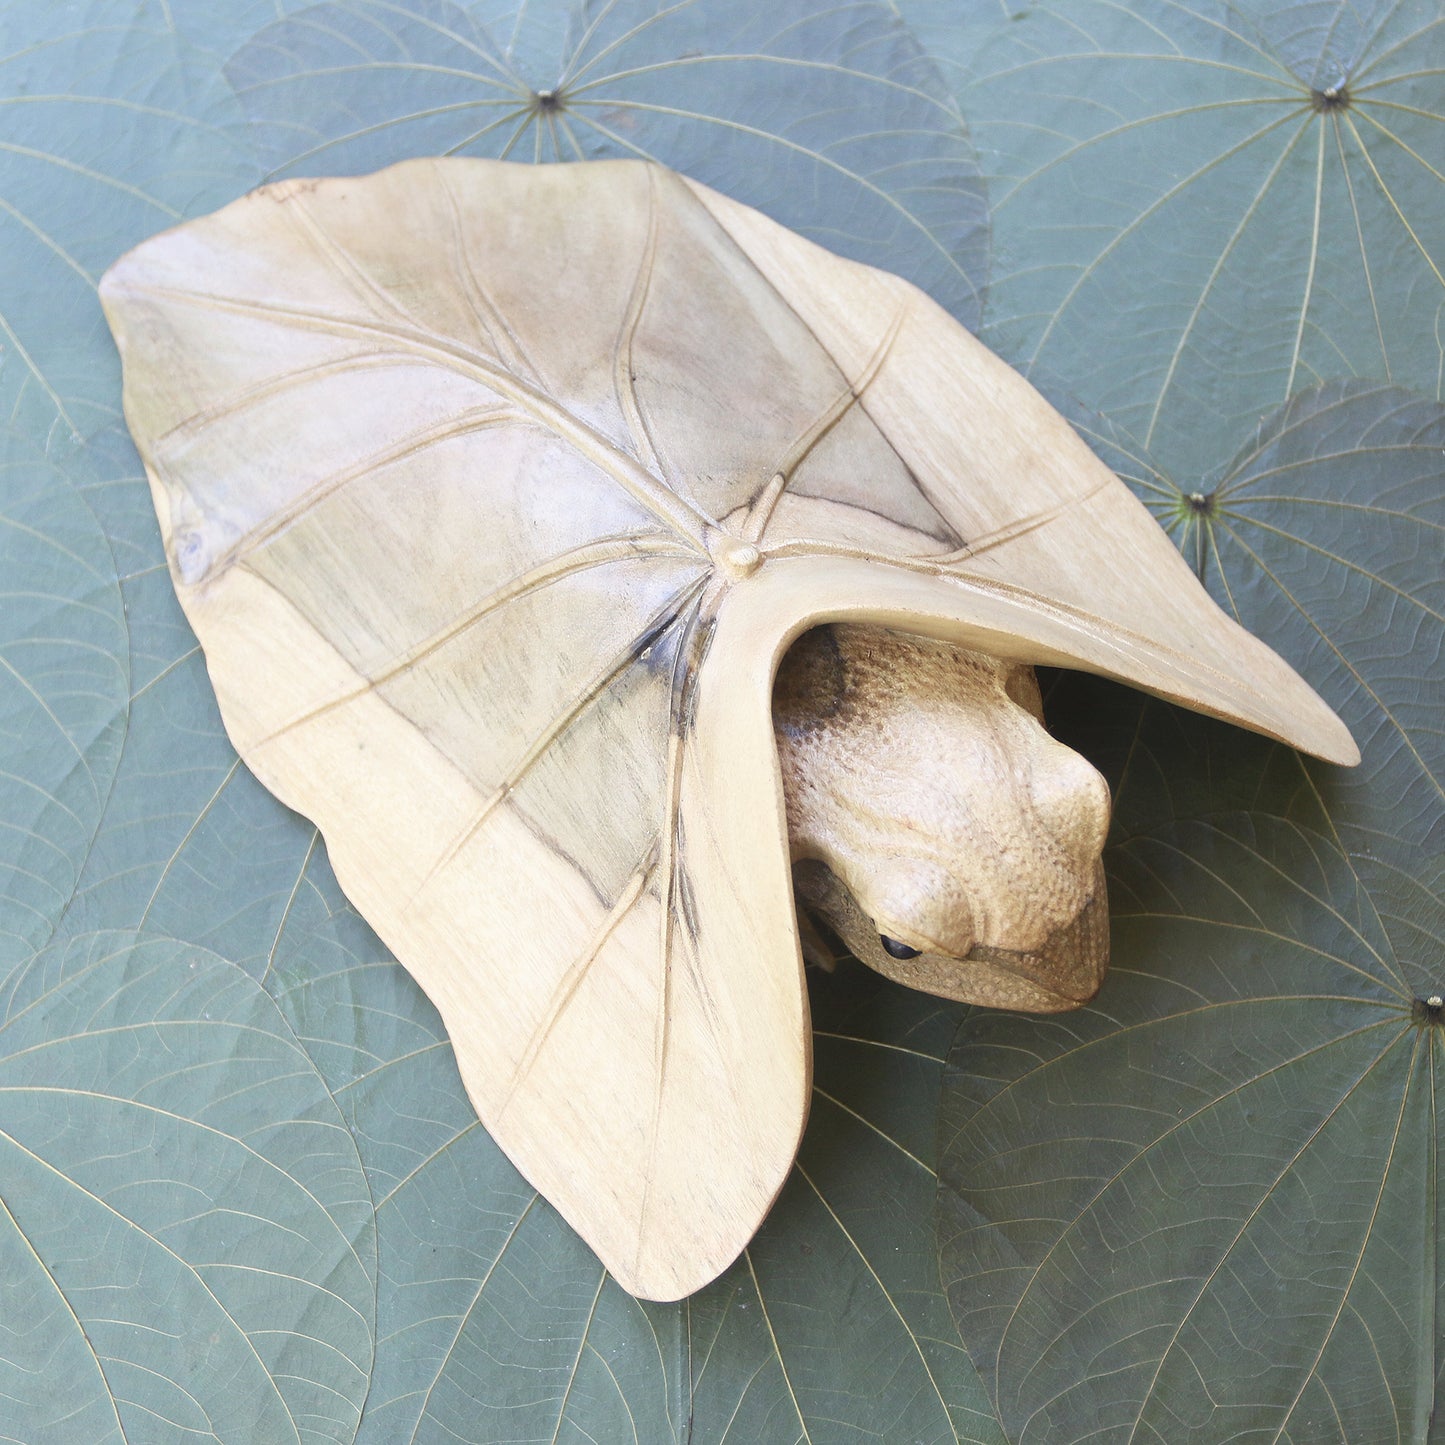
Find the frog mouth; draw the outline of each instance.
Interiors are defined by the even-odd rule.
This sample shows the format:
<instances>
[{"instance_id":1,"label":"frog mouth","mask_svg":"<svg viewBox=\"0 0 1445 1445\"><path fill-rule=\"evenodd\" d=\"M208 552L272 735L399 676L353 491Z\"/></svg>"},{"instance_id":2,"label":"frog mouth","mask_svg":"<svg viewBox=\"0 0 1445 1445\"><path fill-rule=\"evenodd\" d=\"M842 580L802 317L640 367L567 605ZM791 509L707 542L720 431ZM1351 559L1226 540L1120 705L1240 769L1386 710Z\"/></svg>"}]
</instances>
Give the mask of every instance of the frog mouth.
<instances>
[{"instance_id":1,"label":"frog mouth","mask_svg":"<svg viewBox=\"0 0 1445 1445\"><path fill-rule=\"evenodd\" d=\"M978 945L962 957L924 951L902 959L885 950L871 918L832 871L817 862L797 865L793 871L797 901L820 914L864 964L901 984L953 1000L1040 1013L1075 1010L1095 996L1103 980L1109 956L1109 920L1103 862L1096 862L1091 893L1074 916L1047 936L1038 948L1024 950Z\"/></svg>"},{"instance_id":2,"label":"frog mouth","mask_svg":"<svg viewBox=\"0 0 1445 1445\"><path fill-rule=\"evenodd\" d=\"M1096 995L1105 976L1109 954L1109 922L1106 888L1102 864L1098 864L1092 894L1073 918L1048 936L1041 947L1033 951L977 946L961 962L961 969L976 966L993 970L1002 978L1012 978L1028 992L1038 991L1041 1000L1033 1005L1015 1004L1011 1007L1033 1007L1041 1011L1061 1011L1081 1006Z\"/></svg>"}]
</instances>

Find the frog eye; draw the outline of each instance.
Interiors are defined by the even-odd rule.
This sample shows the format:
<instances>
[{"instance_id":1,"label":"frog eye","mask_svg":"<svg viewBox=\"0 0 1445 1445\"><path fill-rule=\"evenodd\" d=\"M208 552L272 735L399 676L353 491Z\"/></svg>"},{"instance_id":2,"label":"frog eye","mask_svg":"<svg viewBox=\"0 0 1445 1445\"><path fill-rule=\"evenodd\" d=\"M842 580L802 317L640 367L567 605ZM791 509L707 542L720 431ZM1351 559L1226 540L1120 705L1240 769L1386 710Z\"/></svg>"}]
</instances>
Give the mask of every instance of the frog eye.
<instances>
[{"instance_id":1,"label":"frog eye","mask_svg":"<svg viewBox=\"0 0 1445 1445\"><path fill-rule=\"evenodd\" d=\"M885 951L892 957L899 960L908 960L918 957L921 951L885 935L880 935L880 941Z\"/></svg>"}]
</instances>

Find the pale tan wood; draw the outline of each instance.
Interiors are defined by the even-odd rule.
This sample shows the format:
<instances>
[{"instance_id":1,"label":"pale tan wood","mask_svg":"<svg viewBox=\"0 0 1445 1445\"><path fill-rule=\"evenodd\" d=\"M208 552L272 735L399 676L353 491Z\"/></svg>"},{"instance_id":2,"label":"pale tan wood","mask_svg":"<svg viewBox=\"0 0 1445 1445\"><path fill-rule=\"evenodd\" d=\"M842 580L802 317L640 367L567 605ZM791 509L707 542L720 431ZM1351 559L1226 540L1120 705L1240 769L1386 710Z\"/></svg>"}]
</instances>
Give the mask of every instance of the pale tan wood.
<instances>
[{"instance_id":1,"label":"pale tan wood","mask_svg":"<svg viewBox=\"0 0 1445 1445\"><path fill-rule=\"evenodd\" d=\"M675 1298L711 1280L745 1245L787 1176L808 1110L810 1041L790 880L790 848L770 708L772 680L792 639L821 621L894 628L1009 660L1091 668L1343 762L1358 756L1340 722L1281 660L1219 613L1148 516L1039 395L907 283L832 256L748 210L660 168L629 161L545 168L424 159L365 178L279 183L143 244L106 274L101 294L125 362L125 412L147 467L178 595L202 643L229 735L258 778L322 829L341 885L440 1008L477 1112L501 1145L635 1294ZM1078 980L1059 996L1011 1000L1039 1008L1078 1002ZM958 971L914 981L949 991ZM1099 833L1097 805L1078 826Z\"/></svg>"},{"instance_id":2,"label":"pale tan wood","mask_svg":"<svg viewBox=\"0 0 1445 1445\"><path fill-rule=\"evenodd\" d=\"M933 502L970 545L941 562L940 573L1024 588L1075 613L1082 625L1098 632L1098 645L1079 655L1076 664L1273 737L1331 761L1353 766L1360 754L1343 723L1287 664L1213 605L1174 546L1138 502L1036 390L915 287L895 276L835 256L739 204L688 180L688 186L791 305L840 366L854 377L873 373L862 404Z\"/></svg>"}]
</instances>

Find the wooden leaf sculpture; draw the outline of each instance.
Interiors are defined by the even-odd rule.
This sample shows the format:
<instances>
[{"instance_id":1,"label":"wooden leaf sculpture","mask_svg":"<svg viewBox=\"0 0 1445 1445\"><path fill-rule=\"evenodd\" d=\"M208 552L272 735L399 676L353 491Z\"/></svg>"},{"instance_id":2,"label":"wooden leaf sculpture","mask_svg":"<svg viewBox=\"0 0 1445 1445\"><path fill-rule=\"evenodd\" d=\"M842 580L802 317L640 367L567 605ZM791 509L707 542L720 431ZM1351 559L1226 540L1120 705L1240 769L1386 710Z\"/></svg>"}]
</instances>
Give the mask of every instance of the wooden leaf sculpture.
<instances>
[{"instance_id":1,"label":"wooden leaf sculpture","mask_svg":"<svg viewBox=\"0 0 1445 1445\"><path fill-rule=\"evenodd\" d=\"M794 637L822 620L876 623L1010 658L1092 669L1342 762L1358 756L1340 721L1281 660L1218 611L1148 514L1032 388L904 280L839 258L697 183L640 161L532 167L456 159L410 161L368 178L281 182L146 242L108 272L101 293L125 361L125 411L147 467L177 592L205 651L229 736L263 783L321 827L341 886L440 1008L477 1112L502 1147L635 1294L673 1299L708 1282L740 1252L782 1186L802 1132L810 1089L809 1031L769 697L777 662Z\"/></svg>"}]
</instances>

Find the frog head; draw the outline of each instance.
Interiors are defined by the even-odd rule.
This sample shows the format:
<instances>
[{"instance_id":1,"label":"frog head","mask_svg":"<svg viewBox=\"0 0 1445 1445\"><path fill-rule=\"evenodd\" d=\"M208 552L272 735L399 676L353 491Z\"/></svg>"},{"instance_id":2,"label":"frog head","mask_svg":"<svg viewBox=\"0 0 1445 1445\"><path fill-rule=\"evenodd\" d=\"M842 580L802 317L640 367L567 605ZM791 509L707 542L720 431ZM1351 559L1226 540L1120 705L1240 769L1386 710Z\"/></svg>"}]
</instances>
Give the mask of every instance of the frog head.
<instances>
[{"instance_id":1,"label":"frog head","mask_svg":"<svg viewBox=\"0 0 1445 1445\"><path fill-rule=\"evenodd\" d=\"M1095 995L1108 962L1108 917L1101 854L1111 813L1108 786L1091 764L1047 733L1033 668L938 641L873 627L836 624L811 630L794 644L778 673L773 702L797 901L826 921L863 963L911 987L969 1002L1044 1012L1075 1008Z\"/></svg>"}]
</instances>

